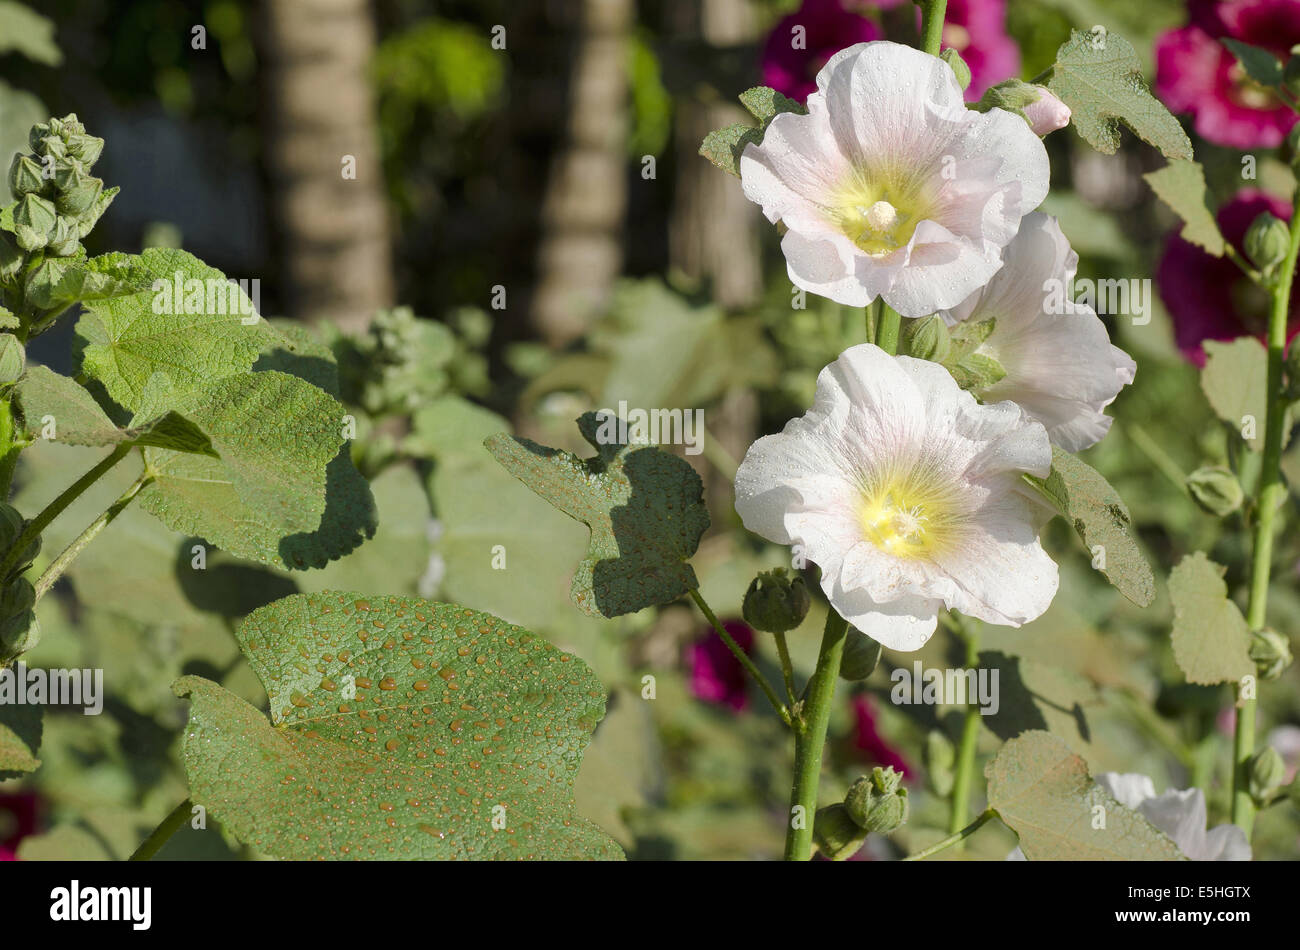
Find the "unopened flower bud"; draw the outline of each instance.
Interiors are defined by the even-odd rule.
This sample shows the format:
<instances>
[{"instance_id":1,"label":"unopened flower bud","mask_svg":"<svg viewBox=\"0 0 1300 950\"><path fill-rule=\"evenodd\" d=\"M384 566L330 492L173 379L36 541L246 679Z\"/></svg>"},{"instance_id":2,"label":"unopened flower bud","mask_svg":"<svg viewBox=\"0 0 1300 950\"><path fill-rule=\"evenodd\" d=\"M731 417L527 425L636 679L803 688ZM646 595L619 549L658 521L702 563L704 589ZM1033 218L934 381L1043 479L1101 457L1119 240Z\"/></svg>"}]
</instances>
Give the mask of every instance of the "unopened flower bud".
<instances>
[{"instance_id":1,"label":"unopened flower bud","mask_svg":"<svg viewBox=\"0 0 1300 950\"><path fill-rule=\"evenodd\" d=\"M945 321L937 314L909 321L903 335L903 340L906 354L915 358L942 363L947 359L951 349L951 337Z\"/></svg>"},{"instance_id":2,"label":"unopened flower bud","mask_svg":"<svg viewBox=\"0 0 1300 950\"><path fill-rule=\"evenodd\" d=\"M1072 116L1070 108L1058 97L1044 86L1034 86L1039 92L1039 98L1025 106L1023 112L1034 133L1041 137L1067 126Z\"/></svg>"},{"instance_id":3,"label":"unopened flower bud","mask_svg":"<svg viewBox=\"0 0 1300 950\"><path fill-rule=\"evenodd\" d=\"M850 681L859 681L868 678L877 666L882 654L882 645L854 628L850 628L847 632L842 657L840 674L843 679Z\"/></svg>"},{"instance_id":4,"label":"unopened flower bud","mask_svg":"<svg viewBox=\"0 0 1300 950\"><path fill-rule=\"evenodd\" d=\"M757 575L748 588L743 603L743 617L748 624L758 630L774 633L785 632L799 626L809 610L810 599L803 577L797 574L790 576L784 568L777 568Z\"/></svg>"},{"instance_id":5,"label":"unopened flower bud","mask_svg":"<svg viewBox=\"0 0 1300 950\"><path fill-rule=\"evenodd\" d=\"M837 804L819 809L816 813L814 823L813 838L818 851L831 860L837 861L847 860L857 853L865 842L869 832L860 827L849 815L845 805Z\"/></svg>"},{"instance_id":6,"label":"unopened flower bud","mask_svg":"<svg viewBox=\"0 0 1300 950\"><path fill-rule=\"evenodd\" d=\"M908 820L908 791L901 786L902 775L891 767L884 769L876 766L871 775L860 778L853 784L845 798L844 805L849 815L856 824L867 832L888 833L895 830Z\"/></svg>"},{"instance_id":7,"label":"unopened flower bud","mask_svg":"<svg viewBox=\"0 0 1300 950\"><path fill-rule=\"evenodd\" d=\"M1270 627L1252 632L1249 656L1254 661L1258 675L1265 680L1278 679L1293 660L1288 638Z\"/></svg>"},{"instance_id":8,"label":"unopened flower bud","mask_svg":"<svg viewBox=\"0 0 1300 950\"><path fill-rule=\"evenodd\" d=\"M1252 222L1245 236L1244 248L1249 259L1263 271L1269 271L1284 259L1288 251L1290 237L1288 227L1285 222L1268 212L1262 212Z\"/></svg>"},{"instance_id":9,"label":"unopened flower bud","mask_svg":"<svg viewBox=\"0 0 1300 950\"><path fill-rule=\"evenodd\" d=\"M49 236L46 254L52 257L68 257L74 255L80 247L79 235L75 224L70 218L61 217L57 219L53 233Z\"/></svg>"},{"instance_id":10,"label":"unopened flower bud","mask_svg":"<svg viewBox=\"0 0 1300 950\"><path fill-rule=\"evenodd\" d=\"M1287 778L1287 765L1278 750L1267 744L1262 750L1251 759L1248 767L1249 789L1251 797L1260 805L1266 803Z\"/></svg>"},{"instance_id":11,"label":"unopened flower bud","mask_svg":"<svg viewBox=\"0 0 1300 950\"><path fill-rule=\"evenodd\" d=\"M59 193L55 199L55 205L60 214L76 217L80 215L93 205L103 188L103 181L85 173L79 164L67 174L56 173L55 180Z\"/></svg>"},{"instance_id":12,"label":"unopened flower bud","mask_svg":"<svg viewBox=\"0 0 1300 950\"><path fill-rule=\"evenodd\" d=\"M20 198L28 193L39 192L45 187L46 182L42 175L42 166L28 155L16 154L10 166L8 180L10 190L15 198Z\"/></svg>"},{"instance_id":13,"label":"unopened flower bud","mask_svg":"<svg viewBox=\"0 0 1300 950\"><path fill-rule=\"evenodd\" d=\"M948 48L941 51L940 58L951 67L960 88L964 91L969 87L971 80L971 72L969 67L955 49Z\"/></svg>"},{"instance_id":14,"label":"unopened flower bud","mask_svg":"<svg viewBox=\"0 0 1300 950\"><path fill-rule=\"evenodd\" d=\"M1193 499L1202 509L1215 516L1222 517L1238 510L1244 501L1244 493L1236 476L1228 468L1221 466L1208 466L1197 469L1186 478L1186 486Z\"/></svg>"},{"instance_id":15,"label":"unopened flower bud","mask_svg":"<svg viewBox=\"0 0 1300 950\"><path fill-rule=\"evenodd\" d=\"M38 644L41 634L41 627L34 611L30 609L0 621L0 664L5 664L32 649Z\"/></svg>"},{"instance_id":16,"label":"unopened flower bud","mask_svg":"<svg viewBox=\"0 0 1300 950\"><path fill-rule=\"evenodd\" d=\"M15 236L18 244L23 250L31 252L45 247L57 219L57 212L51 202L33 193L28 193L18 202L13 213Z\"/></svg>"},{"instance_id":17,"label":"unopened flower bud","mask_svg":"<svg viewBox=\"0 0 1300 950\"><path fill-rule=\"evenodd\" d=\"M83 132L70 135L66 141L67 154L81 162L84 168L88 169L97 161L101 154L105 143L104 138L88 135Z\"/></svg>"},{"instance_id":18,"label":"unopened flower bud","mask_svg":"<svg viewBox=\"0 0 1300 950\"><path fill-rule=\"evenodd\" d=\"M11 333L2 333L0 337L0 385L7 385L16 382L22 374L25 367L25 350L21 341Z\"/></svg>"}]
</instances>

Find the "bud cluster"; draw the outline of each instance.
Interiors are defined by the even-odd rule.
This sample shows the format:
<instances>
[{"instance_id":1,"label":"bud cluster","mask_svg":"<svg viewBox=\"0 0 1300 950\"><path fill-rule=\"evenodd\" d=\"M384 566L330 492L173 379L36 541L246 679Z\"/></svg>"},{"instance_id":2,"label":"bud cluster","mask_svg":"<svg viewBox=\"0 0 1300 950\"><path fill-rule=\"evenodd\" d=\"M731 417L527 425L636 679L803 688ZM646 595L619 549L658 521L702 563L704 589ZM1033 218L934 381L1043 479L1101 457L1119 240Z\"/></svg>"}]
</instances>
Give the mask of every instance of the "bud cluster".
<instances>
[{"instance_id":1,"label":"bud cluster","mask_svg":"<svg viewBox=\"0 0 1300 950\"><path fill-rule=\"evenodd\" d=\"M850 788L843 802L819 809L814 821L814 840L820 853L833 860L845 860L853 856L861 847L870 833L886 834L894 831L908 821L908 790L901 786L903 775L893 769L876 767L870 775L859 778Z\"/></svg>"}]
</instances>

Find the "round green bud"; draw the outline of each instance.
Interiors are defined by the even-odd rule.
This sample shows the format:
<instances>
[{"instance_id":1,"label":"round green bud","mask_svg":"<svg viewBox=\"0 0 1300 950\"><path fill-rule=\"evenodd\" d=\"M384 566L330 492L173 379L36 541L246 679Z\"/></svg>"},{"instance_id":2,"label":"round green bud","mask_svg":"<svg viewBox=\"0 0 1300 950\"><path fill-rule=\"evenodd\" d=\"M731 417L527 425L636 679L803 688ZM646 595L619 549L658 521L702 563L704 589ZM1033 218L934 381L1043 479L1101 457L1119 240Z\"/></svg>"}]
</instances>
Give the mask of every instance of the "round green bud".
<instances>
[{"instance_id":1,"label":"round green bud","mask_svg":"<svg viewBox=\"0 0 1300 950\"><path fill-rule=\"evenodd\" d=\"M1264 680L1274 680L1280 677L1291 663L1293 658L1288 637L1270 628L1266 628L1252 632L1249 653L1251 660L1255 663L1258 675Z\"/></svg>"},{"instance_id":2,"label":"round green bud","mask_svg":"<svg viewBox=\"0 0 1300 950\"><path fill-rule=\"evenodd\" d=\"M6 584L0 592L0 616L7 618L29 611L34 608L35 598L34 585L24 577L18 577Z\"/></svg>"},{"instance_id":3,"label":"round green bud","mask_svg":"<svg viewBox=\"0 0 1300 950\"><path fill-rule=\"evenodd\" d=\"M868 832L887 833L894 831L908 820L908 791L901 786L902 775L890 767L886 769L875 767L871 775L859 778L850 789L843 802L848 814L857 825Z\"/></svg>"},{"instance_id":4,"label":"round green bud","mask_svg":"<svg viewBox=\"0 0 1300 950\"><path fill-rule=\"evenodd\" d=\"M42 175L42 166L28 155L16 154L10 166L8 177L9 187L15 198L31 193L38 193L44 190L47 184Z\"/></svg>"},{"instance_id":5,"label":"round green bud","mask_svg":"<svg viewBox=\"0 0 1300 950\"><path fill-rule=\"evenodd\" d=\"M1286 779L1287 766L1281 754L1272 746L1266 746L1251 759L1248 768L1248 784L1251 797L1260 805L1266 803Z\"/></svg>"},{"instance_id":6,"label":"round green bud","mask_svg":"<svg viewBox=\"0 0 1300 950\"><path fill-rule=\"evenodd\" d=\"M0 385L12 384L17 381L22 374L25 367L25 349L21 341L11 333L1 333L0 338Z\"/></svg>"},{"instance_id":7,"label":"round green bud","mask_svg":"<svg viewBox=\"0 0 1300 950\"><path fill-rule=\"evenodd\" d=\"M869 832L860 827L849 815L844 804L836 804L819 809L816 813L814 822L813 839L818 851L830 860L839 861L846 860L852 857L860 850L866 839Z\"/></svg>"},{"instance_id":8,"label":"round green bud","mask_svg":"<svg viewBox=\"0 0 1300 950\"><path fill-rule=\"evenodd\" d=\"M62 182L57 174L55 179L59 192L55 199L55 205L60 214L76 217L82 214L94 205L102 192L103 184L102 180L86 174L78 168L74 173L66 176Z\"/></svg>"},{"instance_id":9,"label":"round green bud","mask_svg":"<svg viewBox=\"0 0 1300 950\"><path fill-rule=\"evenodd\" d=\"M930 316L909 321L903 333L904 351L907 355L920 359L941 363L947 359L951 350L951 337L945 321L937 313Z\"/></svg>"},{"instance_id":10,"label":"round green bud","mask_svg":"<svg viewBox=\"0 0 1300 950\"><path fill-rule=\"evenodd\" d=\"M971 71L969 67L955 49L949 48L941 51L940 58L952 68L956 79L960 87L963 91L967 89L971 82Z\"/></svg>"},{"instance_id":11,"label":"round green bud","mask_svg":"<svg viewBox=\"0 0 1300 950\"><path fill-rule=\"evenodd\" d=\"M67 154L81 162L84 167L88 169L97 161L101 154L105 143L104 139L83 133L70 134L66 140Z\"/></svg>"},{"instance_id":12,"label":"round green bud","mask_svg":"<svg viewBox=\"0 0 1300 950\"><path fill-rule=\"evenodd\" d=\"M1222 466L1208 466L1197 469L1186 478L1186 486L1193 500L1205 511L1221 518L1238 510L1244 502L1244 493L1237 478L1231 470Z\"/></svg>"},{"instance_id":13,"label":"round green bud","mask_svg":"<svg viewBox=\"0 0 1300 950\"><path fill-rule=\"evenodd\" d=\"M33 193L27 193L18 203L13 212L15 225L24 226L41 235L47 235L53 231L58 217L56 208L51 201Z\"/></svg>"},{"instance_id":14,"label":"round green bud","mask_svg":"<svg viewBox=\"0 0 1300 950\"><path fill-rule=\"evenodd\" d=\"M842 657L840 676L847 681L858 681L867 679L877 666L882 654L882 645L851 626L847 632Z\"/></svg>"},{"instance_id":15,"label":"round green bud","mask_svg":"<svg viewBox=\"0 0 1300 950\"><path fill-rule=\"evenodd\" d=\"M55 257L68 257L74 255L80 246L78 231L69 218L61 217L56 222L55 227L51 235L46 250L48 256Z\"/></svg>"},{"instance_id":16,"label":"round green bud","mask_svg":"<svg viewBox=\"0 0 1300 950\"><path fill-rule=\"evenodd\" d=\"M33 610L26 610L0 622L0 664L4 664L34 648L41 638L41 627Z\"/></svg>"},{"instance_id":17,"label":"round green bud","mask_svg":"<svg viewBox=\"0 0 1300 950\"><path fill-rule=\"evenodd\" d=\"M1289 245L1289 230L1285 222L1268 212L1263 212L1254 219L1249 227L1244 240L1244 248L1249 259L1263 271L1270 271L1285 258Z\"/></svg>"},{"instance_id":18,"label":"round green bud","mask_svg":"<svg viewBox=\"0 0 1300 950\"><path fill-rule=\"evenodd\" d=\"M757 575L749 586L744 598L742 611L745 621L754 629L775 633L784 632L798 627L807 614L810 606L810 599L804 579L799 574L789 575L784 568L777 568Z\"/></svg>"}]
</instances>

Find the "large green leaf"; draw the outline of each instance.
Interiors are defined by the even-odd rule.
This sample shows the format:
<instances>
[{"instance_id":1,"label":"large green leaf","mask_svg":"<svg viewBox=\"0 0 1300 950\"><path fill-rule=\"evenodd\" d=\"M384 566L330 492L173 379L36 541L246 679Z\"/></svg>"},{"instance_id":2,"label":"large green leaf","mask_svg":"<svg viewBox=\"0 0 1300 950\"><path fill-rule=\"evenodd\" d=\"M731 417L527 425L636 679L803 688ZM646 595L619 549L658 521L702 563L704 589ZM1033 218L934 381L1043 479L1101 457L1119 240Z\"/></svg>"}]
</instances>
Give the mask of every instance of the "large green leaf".
<instances>
[{"instance_id":1,"label":"large green leaf","mask_svg":"<svg viewBox=\"0 0 1300 950\"><path fill-rule=\"evenodd\" d=\"M156 449L146 451L146 461L155 478L140 493L140 504L174 530L201 537L236 555L291 569L321 566L346 553L374 533L374 504L367 485L353 467L342 444L343 407L327 393L298 378L274 370L217 379L180 396L169 390L156 394L160 385L156 377L144 399L148 404L172 403L209 436L220 458L207 458Z\"/></svg>"},{"instance_id":2,"label":"large green leaf","mask_svg":"<svg viewBox=\"0 0 1300 950\"><path fill-rule=\"evenodd\" d=\"M1216 257L1221 257L1225 252L1225 242L1209 203L1203 167L1195 161L1173 161L1163 168L1143 175L1155 194L1184 221L1180 235L1183 239L1200 247Z\"/></svg>"},{"instance_id":3,"label":"large green leaf","mask_svg":"<svg viewBox=\"0 0 1300 950\"><path fill-rule=\"evenodd\" d=\"M1129 510L1113 487L1099 473L1075 456L1053 446L1053 462L1051 474L1045 480L1026 475L1024 479L1055 507L1059 514L1073 526L1100 570L1123 595L1140 606L1148 606L1154 598L1154 576L1135 538Z\"/></svg>"},{"instance_id":4,"label":"large green leaf","mask_svg":"<svg viewBox=\"0 0 1300 950\"><path fill-rule=\"evenodd\" d=\"M1141 74L1141 63L1130 44L1120 36L1096 26L1090 31L1073 30L1069 41L1060 47L1047 86L1072 109L1071 123L1088 143L1103 153L1113 154L1120 145L1119 124L1124 124L1141 138L1157 148L1170 160L1192 160L1193 154L1191 143L1179 122L1148 90Z\"/></svg>"},{"instance_id":5,"label":"large green leaf","mask_svg":"<svg viewBox=\"0 0 1300 950\"><path fill-rule=\"evenodd\" d=\"M503 466L541 497L591 529L590 549L572 580L571 595L575 604L587 614L612 617L675 600L697 586L696 576L687 561L695 552L709 521L700 477L685 460L652 446L627 443L613 415L586 413L577 422L584 438L597 449L597 456L587 459L504 434L491 435L484 444Z\"/></svg>"},{"instance_id":6,"label":"large green leaf","mask_svg":"<svg viewBox=\"0 0 1300 950\"><path fill-rule=\"evenodd\" d=\"M1245 437L1253 428L1253 434L1245 440L1256 452L1263 449L1268 402L1267 395L1267 352L1261 342L1253 337L1243 336L1229 342L1205 341L1206 364L1200 378L1202 389L1218 417Z\"/></svg>"},{"instance_id":7,"label":"large green leaf","mask_svg":"<svg viewBox=\"0 0 1300 950\"><path fill-rule=\"evenodd\" d=\"M40 308L56 308L81 303L147 292L152 279L133 271L118 271L102 259L83 260L48 258L27 277L26 286L28 301ZM116 258L126 255L112 255Z\"/></svg>"},{"instance_id":8,"label":"large green leaf","mask_svg":"<svg viewBox=\"0 0 1300 950\"><path fill-rule=\"evenodd\" d=\"M1044 731L1028 731L1006 743L986 768L989 804L1003 821L1019 835L1021 849L1029 860L1182 860L1182 856L1175 845L1141 815L1122 806L1090 778L1086 763L1059 739Z\"/></svg>"},{"instance_id":9,"label":"large green leaf","mask_svg":"<svg viewBox=\"0 0 1300 950\"><path fill-rule=\"evenodd\" d=\"M698 152L719 168L735 176L740 177L739 164L741 155L748 144L761 144L765 130L775 116L783 112L806 113L806 108L801 104L768 87L755 87L745 91L739 97L742 104L760 123L758 127L736 124L708 133Z\"/></svg>"},{"instance_id":10,"label":"large green leaf","mask_svg":"<svg viewBox=\"0 0 1300 950\"><path fill-rule=\"evenodd\" d=\"M1204 685L1237 681L1256 672L1255 664L1249 656L1250 640L1248 625L1236 604L1229 599L1223 577L1225 569L1211 561L1201 551L1185 557L1172 571L1169 578L1169 590L1174 609L1172 643L1175 659L1189 682Z\"/></svg>"},{"instance_id":11,"label":"large green leaf","mask_svg":"<svg viewBox=\"0 0 1300 950\"><path fill-rule=\"evenodd\" d=\"M62 54L54 39L55 25L51 20L39 14L26 5L10 0L0 0L0 54L16 51L36 62L49 66L58 66L62 61ZM6 169L11 156L6 154L2 159Z\"/></svg>"},{"instance_id":12,"label":"large green leaf","mask_svg":"<svg viewBox=\"0 0 1300 950\"><path fill-rule=\"evenodd\" d=\"M574 812L574 781L592 732L604 713L605 691L586 666L528 631L459 606L398 597L337 593L295 595L252 613L237 632L241 648L269 694L271 720L215 683L191 675L176 682L175 691L193 701L183 754L193 797L239 839L266 854L288 859L618 858L622 853L613 839Z\"/></svg>"},{"instance_id":13,"label":"large green leaf","mask_svg":"<svg viewBox=\"0 0 1300 950\"><path fill-rule=\"evenodd\" d=\"M129 262L119 262L119 273L130 274L130 280L160 281L158 293L153 290L86 302L86 311L77 324L83 372L100 382L115 401L133 412L140 407L147 383L156 372L164 372L179 393L189 392L215 379L249 371L275 335L260 318L249 324L243 322L253 302L223 274L182 250L151 248ZM184 286L187 281L202 281L202 294L194 294L200 285ZM178 279L181 283L180 303L174 291ZM170 305L162 294L171 294ZM156 313L157 308L174 312Z\"/></svg>"},{"instance_id":14,"label":"large green leaf","mask_svg":"<svg viewBox=\"0 0 1300 950\"><path fill-rule=\"evenodd\" d=\"M29 438L41 438L46 419L52 420L55 428L54 440L81 446L103 446L124 444L162 448L184 453L194 453L216 457L216 453L204 432L179 413L168 411L142 424L123 429L114 424L88 391L69 378L56 373L44 366L33 366L19 382L17 393Z\"/></svg>"}]
</instances>

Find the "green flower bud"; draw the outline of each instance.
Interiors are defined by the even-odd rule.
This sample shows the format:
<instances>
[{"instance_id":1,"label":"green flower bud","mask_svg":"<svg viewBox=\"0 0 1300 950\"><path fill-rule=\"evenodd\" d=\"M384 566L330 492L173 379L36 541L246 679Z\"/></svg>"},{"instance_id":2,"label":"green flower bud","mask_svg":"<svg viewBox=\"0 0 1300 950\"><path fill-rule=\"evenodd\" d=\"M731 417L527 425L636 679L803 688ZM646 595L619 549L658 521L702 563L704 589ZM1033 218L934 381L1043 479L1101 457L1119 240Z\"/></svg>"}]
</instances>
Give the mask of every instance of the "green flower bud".
<instances>
[{"instance_id":1,"label":"green flower bud","mask_svg":"<svg viewBox=\"0 0 1300 950\"><path fill-rule=\"evenodd\" d=\"M44 247L55 226L57 219L57 212L52 202L33 193L28 193L18 203L14 209L13 215L20 246L29 251ZM24 246L24 231L29 232L28 242L39 240L39 244L33 247Z\"/></svg>"},{"instance_id":2,"label":"green flower bud","mask_svg":"<svg viewBox=\"0 0 1300 950\"><path fill-rule=\"evenodd\" d=\"M1287 765L1279 752L1271 746L1266 746L1250 760L1248 771L1250 796L1261 806L1268 801L1285 780L1287 771Z\"/></svg>"},{"instance_id":3,"label":"green flower bud","mask_svg":"<svg viewBox=\"0 0 1300 950\"><path fill-rule=\"evenodd\" d=\"M857 825L868 832L888 833L895 830L908 820L908 791L901 786L902 776L891 767L884 769L876 766L870 776L859 778L850 789L843 802L848 814Z\"/></svg>"},{"instance_id":4,"label":"green flower bud","mask_svg":"<svg viewBox=\"0 0 1300 950\"><path fill-rule=\"evenodd\" d=\"M29 193L38 193L45 189L47 182L42 175L42 166L28 155L16 154L10 166L8 178L9 187L15 198L19 198Z\"/></svg>"},{"instance_id":5,"label":"green flower bud","mask_svg":"<svg viewBox=\"0 0 1300 950\"><path fill-rule=\"evenodd\" d=\"M1186 478L1186 486L1194 501L1205 511L1221 518L1238 510L1244 501L1244 493L1237 478L1228 468L1221 466L1208 466L1197 469Z\"/></svg>"},{"instance_id":6,"label":"green flower bud","mask_svg":"<svg viewBox=\"0 0 1300 950\"><path fill-rule=\"evenodd\" d=\"M28 543L10 572L9 578L14 578L23 574L31 565L39 554L43 540L38 536ZM15 535L15 541L21 531L25 529L29 522L24 521L22 526ZM0 554L7 554L14 542L11 541Z\"/></svg>"},{"instance_id":7,"label":"green flower bud","mask_svg":"<svg viewBox=\"0 0 1300 950\"><path fill-rule=\"evenodd\" d=\"M74 255L80 247L78 233L75 223L71 223L69 218L60 217L56 222L53 234L49 237L46 251L47 255L54 257L68 257Z\"/></svg>"},{"instance_id":8,"label":"green flower bud","mask_svg":"<svg viewBox=\"0 0 1300 950\"><path fill-rule=\"evenodd\" d=\"M860 827L849 815L844 804L836 804L819 809L816 813L813 832L813 839L818 851L831 860L836 861L846 860L854 856L864 844L869 832Z\"/></svg>"},{"instance_id":9,"label":"green flower bud","mask_svg":"<svg viewBox=\"0 0 1300 950\"><path fill-rule=\"evenodd\" d=\"M930 316L909 321L903 333L904 352L912 357L942 363L948 358L951 350L951 337L945 321L937 313Z\"/></svg>"},{"instance_id":10,"label":"green flower bud","mask_svg":"<svg viewBox=\"0 0 1300 950\"><path fill-rule=\"evenodd\" d=\"M85 173L79 165L66 175L56 174L55 181L60 193L55 197L55 205L60 214L76 217L81 215L93 205L98 198L103 188L103 181Z\"/></svg>"},{"instance_id":11,"label":"green flower bud","mask_svg":"<svg viewBox=\"0 0 1300 950\"><path fill-rule=\"evenodd\" d=\"M35 599L34 585L24 577L18 577L7 584L0 593L0 615L6 618L29 611L34 607Z\"/></svg>"},{"instance_id":12,"label":"green flower bud","mask_svg":"<svg viewBox=\"0 0 1300 950\"><path fill-rule=\"evenodd\" d=\"M11 333L2 333L0 337L0 385L7 385L16 382L21 375L25 367L25 349L21 341Z\"/></svg>"},{"instance_id":13,"label":"green flower bud","mask_svg":"<svg viewBox=\"0 0 1300 950\"><path fill-rule=\"evenodd\" d=\"M1262 212L1251 223L1244 239L1244 248L1248 257L1258 267L1267 273L1285 258L1289 245L1289 230L1285 222L1268 212Z\"/></svg>"},{"instance_id":14,"label":"green flower bud","mask_svg":"<svg viewBox=\"0 0 1300 950\"><path fill-rule=\"evenodd\" d=\"M743 602L743 616L746 622L755 629L774 633L783 632L796 628L802 622L810 607L810 599L803 577L797 574L789 576L783 567L757 574L749 586Z\"/></svg>"},{"instance_id":15,"label":"green flower bud","mask_svg":"<svg viewBox=\"0 0 1300 950\"><path fill-rule=\"evenodd\" d=\"M977 103L970 105L975 111L986 112L994 108L998 108L1023 116L1026 107L1039 100L1041 93L1038 87L1017 79L1010 79L989 88Z\"/></svg>"},{"instance_id":16,"label":"green flower bud","mask_svg":"<svg viewBox=\"0 0 1300 950\"><path fill-rule=\"evenodd\" d=\"M848 681L858 681L867 679L877 666L882 654L882 645L854 628L848 628L843 652L840 673L841 677Z\"/></svg>"},{"instance_id":17,"label":"green flower bud","mask_svg":"<svg viewBox=\"0 0 1300 950\"><path fill-rule=\"evenodd\" d=\"M41 635L41 628L34 611L28 610L0 622L0 664L6 664L15 658L33 649L39 642Z\"/></svg>"},{"instance_id":18,"label":"green flower bud","mask_svg":"<svg viewBox=\"0 0 1300 950\"><path fill-rule=\"evenodd\" d=\"M81 162L84 168L89 169L97 161L101 154L105 143L104 138L88 135L83 132L70 135L66 140L67 154Z\"/></svg>"},{"instance_id":19,"label":"green flower bud","mask_svg":"<svg viewBox=\"0 0 1300 950\"><path fill-rule=\"evenodd\" d=\"M940 55L941 59L950 66L960 87L964 91L969 87L971 80L971 72L969 67L955 49L949 48L943 50Z\"/></svg>"},{"instance_id":20,"label":"green flower bud","mask_svg":"<svg viewBox=\"0 0 1300 950\"><path fill-rule=\"evenodd\" d=\"M24 524L24 519L20 512L12 506L5 503L0 503L0 552L7 552L22 531Z\"/></svg>"},{"instance_id":21,"label":"green flower bud","mask_svg":"<svg viewBox=\"0 0 1300 950\"><path fill-rule=\"evenodd\" d=\"M955 763L955 748L945 733L938 729L932 729L927 735L923 750L923 761L927 783L935 794L946 797L951 791L953 783L953 767Z\"/></svg>"},{"instance_id":22,"label":"green flower bud","mask_svg":"<svg viewBox=\"0 0 1300 950\"><path fill-rule=\"evenodd\" d=\"M1249 656L1255 662L1258 675L1264 680L1274 680L1280 677L1293 660L1288 637L1270 628L1266 628L1252 632Z\"/></svg>"}]
</instances>

